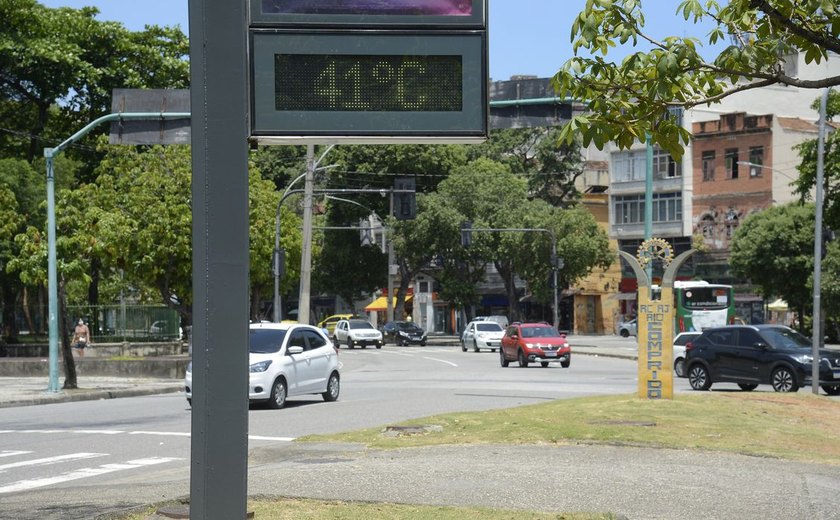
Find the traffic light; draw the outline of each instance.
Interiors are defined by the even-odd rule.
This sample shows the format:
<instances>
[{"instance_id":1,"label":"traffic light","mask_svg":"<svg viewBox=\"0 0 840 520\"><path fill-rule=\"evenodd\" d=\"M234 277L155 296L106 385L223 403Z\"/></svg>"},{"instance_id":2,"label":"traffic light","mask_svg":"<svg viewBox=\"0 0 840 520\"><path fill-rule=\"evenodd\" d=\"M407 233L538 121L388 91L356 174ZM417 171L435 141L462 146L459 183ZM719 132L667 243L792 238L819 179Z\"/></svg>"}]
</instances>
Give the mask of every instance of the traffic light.
<instances>
[{"instance_id":1,"label":"traffic light","mask_svg":"<svg viewBox=\"0 0 840 520\"><path fill-rule=\"evenodd\" d=\"M372 227L370 221L367 219L362 219L360 222L360 243L361 247L373 245Z\"/></svg>"},{"instance_id":2,"label":"traffic light","mask_svg":"<svg viewBox=\"0 0 840 520\"><path fill-rule=\"evenodd\" d=\"M274 275L279 278L283 278L285 271L285 248L281 248L274 251Z\"/></svg>"},{"instance_id":3,"label":"traffic light","mask_svg":"<svg viewBox=\"0 0 840 520\"><path fill-rule=\"evenodd\" d=\"M467 248L471 247L472 237L472 224L469 220L461 223L461 243L462 247Z\"/></svg>"},{"instance_id":4,"label":"traffic light","mask_svg":"<svg viewBox=\"0 0 840 520\"><path fill-rule=\"evenodd\" d=\"M397 220L413 220L416 216L416 183L414 177L397 177L394 183L394 201L395 205L394 210L394 215Z\"/></svg>"},{"instance_id":5,"label":"traffic light","mask_svg":"<svg viewBox=\"0 0 840 520\"><path fill-rule=\"evenodd\" d=\"M835 239L835 235L833 230L826 228L824 228L822 232L822 238L821 259L825 259L827 253L827 249L828 243Z\"/></svg>"}]
</instances>

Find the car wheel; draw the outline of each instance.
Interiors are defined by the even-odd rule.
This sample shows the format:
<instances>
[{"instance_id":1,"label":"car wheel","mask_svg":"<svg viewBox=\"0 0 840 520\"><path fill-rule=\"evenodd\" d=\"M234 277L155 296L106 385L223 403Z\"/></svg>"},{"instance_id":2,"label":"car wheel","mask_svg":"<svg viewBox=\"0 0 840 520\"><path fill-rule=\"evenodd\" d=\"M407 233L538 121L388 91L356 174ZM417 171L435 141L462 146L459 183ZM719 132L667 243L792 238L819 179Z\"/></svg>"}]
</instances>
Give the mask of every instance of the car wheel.
<instances>
[{"instance_id":1,"label":"car wheel","mask_svg":"<svg viewBox=\"0 0 840 520\"><path fill-rule=\"evenodd\" d=\"M796 392L799 388L794 375L788 367L780 367L775 370L771 376L771 385L776 392Z\"/></svg>"},{"instance_id":2,"label":"car wheel","mask_svg":"<svg viewBox=\"0 0 840 520\"><path fill-rule=\"evenodd\" d=\"M624 329L620 330L620 336L624 338L630 337L629 336L629 332L627 329Z\"/></svg>"},{"instance_id":3,"label":"car wheel","mask_svg":"<svg viewBox=\"0 0 840 520\"><path fill-rule=\"evenodd\" d=\"M337 337L333 335L332 340L333 344L337 347L335 348L340 348L340 343Z\"/></svg>"},{"instance_id":4,"label":"car wheel","mask_svg":"<svg viewBox=\"0 0 840 520\"><path fill-rule=\"evenodd\" d=\"M503 349L499 349L500 357L500 362L502 367L507 367L509 366L509 362L505 357Z\"/></svg>"},{"instance_id":5,"label":"car wheel","mask_svg":"<svg viewBox=\"0 0 840 520\"><path fill-rule=\"evenodd\" d=\"M756 384L747 384L739 383L738 385L741 390L749 392L754 390L759 386Z\"/></svg>"},{"instance_id":6,"label":"car wheel","mask_svg":"<svg viewBox=\"0 0 840 520\"><path fill-rule=\"evenodd\" d=\"M835 396L840 395L840 385L830 386L832 385L822 385L821 387L826 394L830 396Z\"/></svg>"},{"instance_id":7,"label":"car wheel","mask_svg":"<svg viewBox=\"0 0 840 520\"><path fill-rule=\"evenodd\" d=\"M281 409L285 404L287 396L287 389L285 380L282 378L278 378L274 383L271 390L268 406L272 409Z\"/></svg>"},{"instance_id":8,"label":"car wheel","mask_svg":"<svg viewBox=\"0 0 840 520\"><path fill-rule=\"evenodd\" d=\"M541 362L541 367L546 368L549 366L549 362Z\"/></svg>"},{"instance_id":9,"label":"car wheel","mask_svg":"<svg viewBox=\"0 0 840 520\"><path fill-rule=\"evenodd\" d=\"M191 406L191 398L187 398L186 400L187 400L189 406ZM834 394L830 394L827 390L827 393L829 393L829 395L833 395ZM825 387L824 388L825 390Z\"/></svg>"},{"instance_id":10,"label":"car wheel","mask_svg":"<svg viewBox=\"0 0 840 520\"><path fill-rule=\"evenodd\" d=\"M480 352L480 350L477 344L477 342L474 338L473 344L473 348L474 352Z\"/></svg>"},{"instance_id":11,"label":"car wheel","mask_svg":"<svg viewBox=\"0 0 840 520\"><path fill-rule=\"evenodd\" d=\"M711 381L708 370L704 365L698 363L693 365L689 368L688 375L689 383L694 390L704 391L709 389L711 386Z\"/></svg>"},{"instance_id":12,"label":"car wheel","mask_svg":"<svg viewBox=\"0 0 840 520\"><path fill-rule=\"evenodd\" d=\"M421 347L425 347L427 343L426 343L425 339L424 341L421 341L420 344Z\"/></svg>"},{"instance_id":13,"label":"car wheel","mask_svg":"<svg viewBox=\"0 0 840 520\"><path fill-rule=\"evenodd\" d=\"M529 364L529 362L524 353L522 350L519 350L518 355L518 363L521 368L527 368Z\"/></svg>"},{"instance_id":14,"label":"car wheel","mask_svg":"<svg viewBox=\"0 0 840 520\"><path fill-rule=\"evenodd\" d=\"M465 342L462 341L461 344L462 351L465 352L467 351L467 348Z\"/></svg>"},{"instance_id":15,"label":"car wheel","mask_svg":"<svg viewBox=\"0 0 840 520\"><path fill-rule=\"evenodd\" d=\"M337 400L339 396L340 390L340 381L339 377L337 373L333 372L330 376L328 381L327 390L322 395L323 399L328 402L333 402Z\"/></svg>"},{"instance_id":16,"label":"car wheel","mask_svg":"<svg viewBox=\"0 0 840 520\"><path fill-rule=\"evenodd\" d=\"M350 338L348 337L347 341L346 339L346 344L349 349L354 349L354 346Z\"/></svg>"},{"instance_id":17,"label":"car wheel","mask_svg":"<svg viewBox=\"0 0 840 520\"><path fill-rule=\"evenodd\" d=\"M570 357L569 359L565 361L561 361L561 367L566 368L568 368L570 365Z\"/></svg>"},{"instance_id":18,"label":"car wheel","mask_svg":"<svg viewBox=\"0 0 840 520\"><path fill-rule=\"evenodd\" d=\"M674 371L678 377L685 377L685 360L682 358L678 358L674 363Z\"/></svg>"}]
</instances>

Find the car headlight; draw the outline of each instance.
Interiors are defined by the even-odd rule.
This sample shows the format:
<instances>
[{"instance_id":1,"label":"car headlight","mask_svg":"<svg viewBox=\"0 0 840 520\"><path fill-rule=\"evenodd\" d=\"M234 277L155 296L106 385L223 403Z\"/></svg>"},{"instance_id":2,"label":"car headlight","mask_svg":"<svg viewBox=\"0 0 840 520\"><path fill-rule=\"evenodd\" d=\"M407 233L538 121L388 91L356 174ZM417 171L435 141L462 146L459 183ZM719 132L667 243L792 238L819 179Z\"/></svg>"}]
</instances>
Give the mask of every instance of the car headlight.
<instances>
[{"instance_id":1,"label":"car headlight","mask_svg":"<svg viewBox=\"0 0 840 520\"><path fill-rule=\"evenodd\" d=\"M253 373L265 372L273 362L270 360L266 360L257 363L251 364L249 371Z\"/></svg>"},{"instance_id":2,"label":"car headlight","mask_svg":"<svg viewBox=\"0 0 840 520\"><path fill-rule=\"evenodd\" d=\"M812 363L813 359L812 355L802 354L794 357L797 361L801 363L806 364Z\"/></svg>"},{"instance_id":3,"label":"car headlight","mask_svg":"<svg viewBox=\"0 0 840 520\"><path fill-rule=\"evenodd\" d=\"M401 336L406 336L406 338L409 334L407 332L403 331L399 331L398 334Z\"/></svg>"}]
</instances>

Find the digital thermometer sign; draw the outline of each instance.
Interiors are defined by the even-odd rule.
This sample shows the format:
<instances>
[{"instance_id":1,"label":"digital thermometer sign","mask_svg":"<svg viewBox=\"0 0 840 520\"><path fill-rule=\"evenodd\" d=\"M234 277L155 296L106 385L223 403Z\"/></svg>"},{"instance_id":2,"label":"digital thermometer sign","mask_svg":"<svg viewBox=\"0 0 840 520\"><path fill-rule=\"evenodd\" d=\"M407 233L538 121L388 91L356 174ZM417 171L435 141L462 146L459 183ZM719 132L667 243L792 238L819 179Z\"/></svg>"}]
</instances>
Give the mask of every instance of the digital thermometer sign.
<instances>
[{"instance_id":1,"label":"digital thermometer sign","mask_svg":"<svg viewBox=\"0 0 840 520\"><path fill-rule=\"evenodd\" d=\"M275 54L275 109L281 111L461 112L463 108L463 72L462 55L343 55Z\"/></svg>"},{"instance_id":2,"label":"digital thermometer sign","mask_svg":"<svg viewBox=\"0 0 840 520\"><path fill-rule=\"evenodd\" d=\"M276 30L252 31L252 135L263 141L271 135L279 138L300 136L327 137L410 137L451 142L475 142L486 138L488 124L485 35L478 31L461 34L444 32L417 34L412 32L394 31L359 34L345 31L323 31L307 32Z\"/></svg>"}]
</instances>

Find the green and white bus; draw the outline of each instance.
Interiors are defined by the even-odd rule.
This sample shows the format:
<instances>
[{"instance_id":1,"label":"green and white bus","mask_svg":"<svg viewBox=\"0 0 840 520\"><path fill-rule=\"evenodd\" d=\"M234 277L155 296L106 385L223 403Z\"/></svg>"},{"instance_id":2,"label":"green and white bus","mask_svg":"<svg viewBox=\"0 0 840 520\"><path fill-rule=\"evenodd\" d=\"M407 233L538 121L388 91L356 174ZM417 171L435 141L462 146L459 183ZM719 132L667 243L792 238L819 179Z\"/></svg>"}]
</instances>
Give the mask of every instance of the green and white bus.
<instances>
[{"instance_id":1,"label":"green and white bus","mask_svg":"<svg viewBox=\"0 0 840 520\"><path fill-rule=\"evenodd\" d=\"M735 305L733 289L731 285L711 284L705 281L674 281L675 321L674 328L675 334L688 331L701 331L706 328L735 324Z\"/></svg>"}]
</instances>

